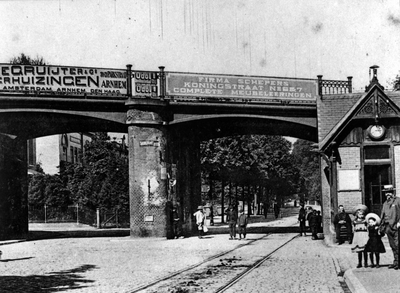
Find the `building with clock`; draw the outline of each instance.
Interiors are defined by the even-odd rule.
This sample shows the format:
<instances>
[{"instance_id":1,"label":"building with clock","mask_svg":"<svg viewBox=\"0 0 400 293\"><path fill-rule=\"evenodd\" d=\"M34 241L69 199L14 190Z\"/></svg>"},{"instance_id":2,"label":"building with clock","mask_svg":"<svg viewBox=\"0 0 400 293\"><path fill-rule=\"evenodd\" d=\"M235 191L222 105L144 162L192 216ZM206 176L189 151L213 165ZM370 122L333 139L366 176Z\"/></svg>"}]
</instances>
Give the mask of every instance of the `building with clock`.
<instances>
[{"instance_id":1,"label":"building with clock","mask_svg":"<svg viewBox=\"0 0 400 293\"><path fill-rule=\"evenodd\" d=\"M372 66L373 76L364 93L354 93L348 94L320 96L317 101L318 121L318 135L319 139L318 148L321 158L322 198L324 213L324 233L333 236L335 232L332 222L333 217L337 211L338 205L343 205L347 212L353 212L355 207L359 204L363 204L367 206L370 212L380 214L382 205L386 199L382 192L384 185L391 184L395 187L400 187L400 91L385 91L378 81L377 74L377 66Z\"/></svg>"}]
</instances>

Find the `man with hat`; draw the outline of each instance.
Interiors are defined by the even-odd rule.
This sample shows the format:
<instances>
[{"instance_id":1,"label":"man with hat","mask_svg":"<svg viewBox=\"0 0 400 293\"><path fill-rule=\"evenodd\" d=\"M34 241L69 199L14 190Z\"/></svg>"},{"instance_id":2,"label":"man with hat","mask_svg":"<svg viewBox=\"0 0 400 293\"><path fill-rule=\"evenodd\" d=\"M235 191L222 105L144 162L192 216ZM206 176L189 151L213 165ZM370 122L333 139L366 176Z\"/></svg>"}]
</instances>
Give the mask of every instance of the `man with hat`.
<instances>
[{"instance_id":1,"label":"man with hat","mask_svg":"<svg viewBox=\"0 0 400 293\"><path fill-rule=\"evenodd\" d=\"M386 196L386 200L383 205L381 214L382 224L380 224L384 226L385 232L388 237L389 243L393 253L394 261L392 265L389 265L389 269L393 269L398 270L399 266L399 239L400 217L400 198L397 198L394 194L395 190L392 185L384 185L383 191Z\"/></svg>"},{"instance_id":2,"label":"man with hat","mask_svg":"<svg viewBox=\"0 0 400 293\"><path fill-rule=\"evenodd\" d=\"M198 206L197 211L192 215L194 215L196 219L196 223L198 227L199 235L198 237L201 239L202 237L203 239L204 231L203 229L204 227L205 216L203 210L203 206Z\"/></svg>"}]
</instances>

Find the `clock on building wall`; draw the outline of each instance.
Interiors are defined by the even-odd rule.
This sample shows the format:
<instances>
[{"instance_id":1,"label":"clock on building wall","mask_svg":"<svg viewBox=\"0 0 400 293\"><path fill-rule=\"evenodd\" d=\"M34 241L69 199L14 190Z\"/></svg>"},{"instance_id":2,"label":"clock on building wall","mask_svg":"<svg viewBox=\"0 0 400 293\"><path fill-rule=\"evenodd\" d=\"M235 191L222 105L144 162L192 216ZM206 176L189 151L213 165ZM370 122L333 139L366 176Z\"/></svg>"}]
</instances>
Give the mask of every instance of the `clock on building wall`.
<instances>
[{"instance_id":1,"label":"clock on building wall","mask_svg":"<svg viewBox=\"0 0 400 293\"><path fill-rule=\"evenodd\" d=\"M380 125L371 125L368 129L368 133L371 138L376 140L381 139L383 138L386 132L386 130L384 126Z\"/></svg>"}]
</instances>

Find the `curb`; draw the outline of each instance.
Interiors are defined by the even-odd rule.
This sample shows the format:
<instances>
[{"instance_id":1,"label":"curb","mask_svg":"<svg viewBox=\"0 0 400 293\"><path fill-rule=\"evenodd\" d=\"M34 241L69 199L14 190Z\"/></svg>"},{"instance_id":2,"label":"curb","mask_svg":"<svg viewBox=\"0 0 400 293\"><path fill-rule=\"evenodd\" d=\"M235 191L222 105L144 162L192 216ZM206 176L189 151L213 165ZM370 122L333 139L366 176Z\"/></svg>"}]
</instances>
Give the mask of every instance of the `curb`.
<instances>
[{"instance_id":1,"label":"curb","mask_svg":"<svg viewBox=\"0 0 400 293\"><path fill-rule=\"evenodd\" d=\"M19 239L21 240L16 240L2 241L0 242L0 246L12 244L23 242L28 241L25 239Z\"/></svg>"},{"instance_id":2,"label":"curb","mask_svg":"<svg viewBox=\"0 0 400 293\"><path fill-rule=\"evenodd\" d=\"M353 271L353 269L349 269L345 271L344 275L344 279L350 290L354 293L368 293L368 291L366 289L354 274Z\"/></svg>"}]
</instances>

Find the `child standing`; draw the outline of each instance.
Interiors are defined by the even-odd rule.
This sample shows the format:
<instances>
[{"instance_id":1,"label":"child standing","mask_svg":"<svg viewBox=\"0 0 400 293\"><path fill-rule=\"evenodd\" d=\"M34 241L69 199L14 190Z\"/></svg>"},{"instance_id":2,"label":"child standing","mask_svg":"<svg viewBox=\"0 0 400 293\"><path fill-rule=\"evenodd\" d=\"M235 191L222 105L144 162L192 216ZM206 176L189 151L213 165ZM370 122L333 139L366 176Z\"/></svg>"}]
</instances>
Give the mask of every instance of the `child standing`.
<instances>
[{"instance_id":1,"label":"child standing","mask_svg":"<svg viewBox=\"0 0 400 293\"><path fill-rule=\"evenodd\" d=\"M354 237L353 235L352 249L351 247L352 252L356 252L358 255L358 263L357 268L362 267L362 258L364 254L364 266L367 267L368 265L367 253L365 250L365 246L368 242L367 223L365 219L366 208L364 209L360 208L356 210L355 217L353 223Z\"/></svg>"},{"instance_id":2,"label":"child standing","mask_svg":"<svg viewBox=\"0 0 400 293\"><path fill-rule=\"evenodd\" d=\"M246 229L248 222L248 218L246 214L245 215L243 208L242 210L241 208L240 213L238 220L238 229L239 239L240 241L242 237L241 236L243 233L243 237L245 240L246 236Z\"/></svg>"},{"instance_id":3,"label":"child standing","mask_svg":"<svg viewBox=\"0 0 400 293\"><path fill-rule=\"evenodd\" d=\"M383 243L381 239L384 235L380 230L379 227L381 220L379 216L373 213L369 213L366 217L366 221L368 222L368 233L369 239L365 247L365 252L369 252L371 264L371 267L379 268L380 267L379 263L380 259L380 253L385 253L386 251ZM376 265L375 267L374 263L374 255L375 253Z\"/></svg>"}]
</instances>

